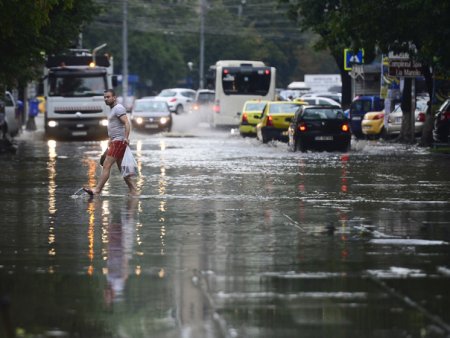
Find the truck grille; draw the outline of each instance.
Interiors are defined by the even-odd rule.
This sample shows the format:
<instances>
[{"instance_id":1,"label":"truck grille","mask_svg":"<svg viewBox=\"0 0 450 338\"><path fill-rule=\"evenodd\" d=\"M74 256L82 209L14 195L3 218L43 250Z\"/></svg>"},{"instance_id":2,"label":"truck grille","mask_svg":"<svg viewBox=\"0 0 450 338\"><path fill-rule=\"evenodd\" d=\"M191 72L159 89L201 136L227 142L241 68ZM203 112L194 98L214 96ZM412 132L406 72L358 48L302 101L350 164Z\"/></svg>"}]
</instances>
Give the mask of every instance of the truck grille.
<instances>
[{"instance_id":1,"label":"truck grille","mask_svg":"<svg viewBox=\"0 0 450 338\"><path fill-rule=\"evenodd\" d=\"M75 114L79 112L79 113L84 114L91 114L102 113L103 111L102 107L100 106L84 106L82 107L72 106L70 107L55 107L54 112L57 114Z\"/></svg>"}]
</instances>

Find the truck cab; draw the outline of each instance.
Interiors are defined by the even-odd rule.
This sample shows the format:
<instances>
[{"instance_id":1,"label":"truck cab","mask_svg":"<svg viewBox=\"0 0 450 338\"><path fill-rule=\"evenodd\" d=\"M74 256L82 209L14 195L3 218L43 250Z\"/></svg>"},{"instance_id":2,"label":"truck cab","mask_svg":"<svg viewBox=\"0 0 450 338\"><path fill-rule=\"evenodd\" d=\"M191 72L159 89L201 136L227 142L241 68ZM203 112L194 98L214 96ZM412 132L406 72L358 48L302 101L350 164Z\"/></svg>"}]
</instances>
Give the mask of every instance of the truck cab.
<instances>
[{"instance_id":1,"label":"truck cab","mask_svg":"<svg viewBox=\"0 0 450 338\"><path fill-rule=\"evenodd\" d=\"M359 138L363 137L361 122L364 116L367 112L374 111L379 111L383 110L384 106L384 99L378 96L358 96L354 98L351 104L349 112L349 116L352 134Z\"/></svg>"},{"instance_id":2,"label":"truck cab","mask_svg":"<svg viewBox=\"0 0 450 338\"><path fill-rule=\"evenodd\" d=\"M105 104L103 98L104 91L113 87L113 71L112 58L105 55L95 57L86 50L72 50L69 54L48 57L45 69L44 91L46 100L45 123L45 131L47 138L73 138L107 139L107 118L109 109Z\"/></svg>"}]
</instances>

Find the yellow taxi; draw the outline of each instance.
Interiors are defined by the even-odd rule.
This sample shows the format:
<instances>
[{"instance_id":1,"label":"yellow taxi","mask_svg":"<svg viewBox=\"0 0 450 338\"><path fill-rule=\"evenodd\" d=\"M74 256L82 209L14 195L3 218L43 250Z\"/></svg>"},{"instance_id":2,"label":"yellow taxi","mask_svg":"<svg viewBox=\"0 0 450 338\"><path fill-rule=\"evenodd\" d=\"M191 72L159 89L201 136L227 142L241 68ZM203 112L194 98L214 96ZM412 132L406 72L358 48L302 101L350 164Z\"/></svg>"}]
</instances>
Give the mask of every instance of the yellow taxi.
<instances>
[{"instance_id":1,"label":"yellow taxi","mask_svg":"<svg viewBox=\"0 0 450 338\"><path fill-rule=\"evenodd\" d=\"M256 126L257 139L265 143L269 142L271 140L277 140L287 142L288 140L288 133L287 133L289 125L295 113L301 106L306 105L306 103L302 101L269 101L264 108L260 122Z\"/></svg>"},{"instance_id":2,"label":"yellow taxi","mask_svg":"<svg viewBox=\"0 0 450 338\"><path fill-rule=\"evenodd\" d=\"M369 139L379 138L385 132L384 127L384 111L380 111L376 112L367 112L364 116L362 122L361 120L361 125L362 133Z\"/></svg>"},{"instance_id":3,"label":"yellow taxi","mask_svg":"<svg viewBox=\"0 0 450 338\"><path fill-rule=\"evenodd\" d=\"M268 101L260 100L250 100L245 102L240 116L239 132L242 137L251 136L256 136L256 124L260 121L263 110Z\"/></svg>"}]
</instances>

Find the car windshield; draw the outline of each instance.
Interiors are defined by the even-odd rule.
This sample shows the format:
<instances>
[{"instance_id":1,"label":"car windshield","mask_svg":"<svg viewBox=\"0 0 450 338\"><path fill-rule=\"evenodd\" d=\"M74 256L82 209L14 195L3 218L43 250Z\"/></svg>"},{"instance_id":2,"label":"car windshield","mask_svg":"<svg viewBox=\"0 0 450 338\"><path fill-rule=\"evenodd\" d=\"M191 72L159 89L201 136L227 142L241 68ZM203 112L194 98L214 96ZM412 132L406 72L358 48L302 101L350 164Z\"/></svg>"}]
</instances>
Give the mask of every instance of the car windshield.
<instances>
[{"instance_id":1,"label":"car windshield","mask_svg":"<svg viewBox=\"0 0 450 338\"><path fill-rule=\"evenodd\" d=\"M157 96L164 97L172 97L176 95L176 92L171 90L164 90Z\"/></svg>"},{"instance_id":2,"label":"car windshield","mask_svg":"<svg viewBox=\"0 0 450 338\"><path fill-rule=\"evenodd\" d=\"M299 105L295 104L273 104L269 107L269 111L272 115L272 113L295 113L299 107Z\"/></svg>"},{"instance_id":3,"label":"car windshield","mask_svg":"<svg viewBox=\"0 0 450 338\"><path fill-rule=\"evenodd\" d=\"M262 102L257 102L253 103L247 103L245 107L245 111L262 111L264 108L266 103Z\"/></svg>"},{"instance_id":4,"label":"car windshield","mask_svg":"<svg viewBox=\"0 0 450 338\"><path fill-rule=\"evenodd\" d=\"M168 110L167 105L165 102L155 101L137 101L134 108L134 112L165 112Z\"/></svg>"},{"instance_id":5,"label":"car windshield","mask_svg":"<svg viewBox=\"0 0 450 338\"><path fill-rule=\"evenodd\" d=\"M303 119L308 120L317 120L336 119L344 119L344 114L342 110L338 109L308 109L304 111L303 115Z\"/></svg>"}]
</instances>

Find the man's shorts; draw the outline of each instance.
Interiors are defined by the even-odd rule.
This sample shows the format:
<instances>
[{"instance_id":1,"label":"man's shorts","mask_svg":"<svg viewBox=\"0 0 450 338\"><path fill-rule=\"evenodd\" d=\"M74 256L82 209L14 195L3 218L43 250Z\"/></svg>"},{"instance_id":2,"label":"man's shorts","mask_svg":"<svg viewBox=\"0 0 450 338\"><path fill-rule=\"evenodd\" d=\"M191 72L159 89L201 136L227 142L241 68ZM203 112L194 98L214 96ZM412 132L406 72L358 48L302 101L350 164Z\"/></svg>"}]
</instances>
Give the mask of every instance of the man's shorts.
<instances>
[{"instance_id":1,"label":"man's shorts","mask_svg":"<svg viewBox=\"0 0 450 338\"><path fill-rule=\"evenodd\" d=\"M123 141L112 141L109 145L107 155L113 157L117 159L122 159L124 155L127 145L128 144Z\"/></svg>"}]
</instances>

